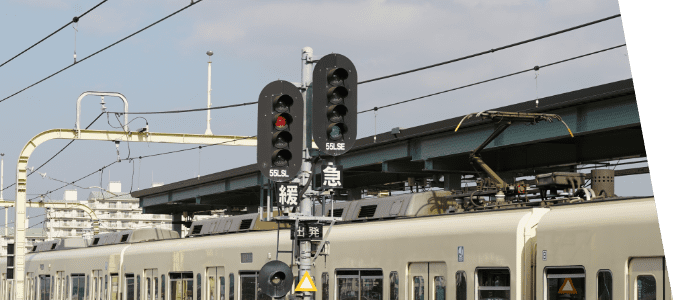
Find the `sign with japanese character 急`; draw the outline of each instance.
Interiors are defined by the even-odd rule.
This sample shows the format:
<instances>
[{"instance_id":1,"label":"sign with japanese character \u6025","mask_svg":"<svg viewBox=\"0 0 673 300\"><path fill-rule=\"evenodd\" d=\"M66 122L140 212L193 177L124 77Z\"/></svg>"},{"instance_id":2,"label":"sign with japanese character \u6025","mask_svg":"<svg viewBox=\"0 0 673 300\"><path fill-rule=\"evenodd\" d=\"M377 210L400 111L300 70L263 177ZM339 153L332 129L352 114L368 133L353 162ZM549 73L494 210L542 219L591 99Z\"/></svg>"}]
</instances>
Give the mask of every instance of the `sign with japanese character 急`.
<instances>
[{"instance_id":1,"label":"sign with japanese character \u6025","mask_svg":"<svg viewBox=\"0 0 673 300\"><path fill-rule=\"evenodd\" d=\"M299 204L298 195L299 187L297 184L285 183L276 183L276 189L275 193L276 197L276 201L279 207L297 207Z\"/></svg>"},{"instance_id":2,"label":"sign with japanese character \u6025","mask_svg":"<svg viewBox=\"0 0 673 300\"><path fill-rule=\"evenodd\" d=\"M322 170L322 189L339 189L343 188L343 167L340 165L335 165L330 162L326 165L323 165Z\"/></svg>"}]
</instances>

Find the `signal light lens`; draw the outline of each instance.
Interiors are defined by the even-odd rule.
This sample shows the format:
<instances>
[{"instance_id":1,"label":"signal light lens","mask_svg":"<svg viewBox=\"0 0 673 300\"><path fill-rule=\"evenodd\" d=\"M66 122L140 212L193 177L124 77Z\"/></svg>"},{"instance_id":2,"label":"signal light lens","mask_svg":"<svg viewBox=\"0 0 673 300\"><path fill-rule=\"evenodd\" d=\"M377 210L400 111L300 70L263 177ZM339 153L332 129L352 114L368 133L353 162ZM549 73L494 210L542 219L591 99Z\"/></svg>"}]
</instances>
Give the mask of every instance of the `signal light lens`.
<instances>
[{"instance_id":1,"label":"signal light lens","mask_svg":"<svg viewBox=\"0 0 673 300\"><path fill-rule=\"evenodd\" d=\"M344 100L348 95L348 91L345 87L341 86L337 86L339 87L333 87L328 90L328 98L330 103L335 104L344 104Z\"/></svg>"},{"instance_id":2,"label":"signal light lens","mask_svg":"<svg viewBox=\"0 0 673 300\"><path fill-rule=\"evenodd\" d=\"M291 96L283 94L278 96L274 97L273 102L273 108L275 112L282 113L287 112L291 106L292 106L294 101Z\"/></svg>"},{"instance_id":3,"label":"signal light lens","mask_svg":"<svg viewBox=\"0 0 673 300\"><path fill-rule=\"evenodd\" d=\"M327 74L327 83L333 86L343 85L344 79L345 81L348 77L348 71L343 68L336 68L329 70Z\"/></svg>"},{"instance_id":4,"label":"signal light lens","mask_svg":"<svg viewBox=\"0 0 673 300\"><path fill-rule=\"evenodd\" d=\"M346 106L344 105L333 105L328 108L327 112L327 116L330 122L333 123L342 123L344 122L343 117L347 114L348 110Z\"/></svg>"},{"instance_id":5,"label":"signal light lens","mask_svg":"<svg viewBox=\"0 0 673 300\"><path fill-rule=\"evenodd\" d=\"M286 113L281 113L283 114L278 114L274 119L274 126L276 130L286 130L291 123L292 123L293 119L291 115Z\"/></svg>"},{"instance_id":6,"label":"signal light lens","mask_svg":"<svg viewBox=\"0 0 673 300\"><path fill-rule=\"evenodd\" d=\"M292 141L292 134L288 131L279 131L273 134L273 144L275 148L284 149L288 148L288 143Z\"/></svg>"},{"instance_id":7,"label":"signal light lens","mask_svg":"<svg viewBox=\"0 0 673 300\"><path fill-rule=\"evenodd\" d=\"M292 155L290 151L286 149L275 150L272 156L272 162L274 166L279 167L283 167L287 166L292 157Z\"/></svg>"},{"instance_id":8,"label":"signal light lens","mask_svg":"<svg viewBox=\"0 0 673 300\"><path fill-rule=\"evenodd\" d=\"M337 141L343 139L343 134L347 133L347 129L343 123L333 123L328 126L327 131L328 138L334 141Z\"/></svg>"}]
</instances>

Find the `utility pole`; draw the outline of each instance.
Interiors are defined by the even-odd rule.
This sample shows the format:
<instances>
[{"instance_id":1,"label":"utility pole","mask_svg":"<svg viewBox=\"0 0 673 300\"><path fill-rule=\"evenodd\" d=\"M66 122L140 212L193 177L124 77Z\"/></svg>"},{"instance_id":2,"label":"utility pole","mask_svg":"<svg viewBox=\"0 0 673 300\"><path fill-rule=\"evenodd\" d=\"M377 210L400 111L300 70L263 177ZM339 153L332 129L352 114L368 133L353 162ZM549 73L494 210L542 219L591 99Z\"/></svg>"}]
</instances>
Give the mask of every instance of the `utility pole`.
<instances>
[{"instance_id":1,"label":"utility pole","mask_svg":"<svg viewBox=\"0 0 673 300\"><path fill-rule=\"evenodd\" d=\"M211 62L210 58L212 57L213 53L212 51L207 51L207 53L205 53L209 56L208 69L208 81L207 102L207 128L205 134L206 135L213 135L213 134L210 127L211 117L211 110L210 112L211 104Z\"/></svg>"}]
</instances>

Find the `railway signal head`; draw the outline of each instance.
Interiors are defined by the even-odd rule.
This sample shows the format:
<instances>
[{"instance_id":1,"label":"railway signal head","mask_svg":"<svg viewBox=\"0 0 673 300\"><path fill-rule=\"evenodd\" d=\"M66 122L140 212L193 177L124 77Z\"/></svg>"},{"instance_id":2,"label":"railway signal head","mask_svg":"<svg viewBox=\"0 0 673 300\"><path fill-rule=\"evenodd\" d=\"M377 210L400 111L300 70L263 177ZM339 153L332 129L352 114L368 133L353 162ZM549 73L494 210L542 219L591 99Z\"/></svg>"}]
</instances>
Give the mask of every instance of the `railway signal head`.
<instances>
[{"instance_id":1,"label":"railway signal head","mask_svg":"<svg viewBox=\"0 0 673 300\"><path fill-rule=\"evenodd\" d=\"M357 72L352 62L345 56L338 54L330 54L321 58L314 68L313 75L313 112L312 129L314 141L322 152L335 156L346 153L353 145L356 139L357 129Z\"/></svg>"},{"instance_id":2,"label":"railway signal head","mask_svg":"<svg viewBox=\"0 0 673 300\"><path fill-rule=\"evenodd\" d=\"M257 162L261 172L265 176L274 181L288 181L295 177L301 168L302 158L302 153L304 106L302 95L295 85L286 81L279 80L270 83L264 87L259 97L258 106Z\"/></svg>"}]
</instances>

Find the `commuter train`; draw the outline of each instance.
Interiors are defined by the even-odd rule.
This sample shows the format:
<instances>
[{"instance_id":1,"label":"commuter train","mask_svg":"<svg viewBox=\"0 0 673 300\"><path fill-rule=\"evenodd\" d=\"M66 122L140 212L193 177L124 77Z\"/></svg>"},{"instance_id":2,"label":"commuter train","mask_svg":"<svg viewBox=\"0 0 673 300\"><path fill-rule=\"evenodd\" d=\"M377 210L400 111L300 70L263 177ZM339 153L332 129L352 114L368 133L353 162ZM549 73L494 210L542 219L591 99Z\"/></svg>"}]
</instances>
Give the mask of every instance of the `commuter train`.
<instances>
[{"instance_id":1,"label":"commuter train","mask_svg":"<svg viewBox=\"0 0 673 300\"><path fill-rule=\"evenodd\" d=\"M317 252L311 274L318 291L311 295L316 300L553 300L615 299L652 300L672 299L654 198L607 198L589 201L567 201L550 206L543 201L490 209L452 210L445 205L451 201L443 192L426 192L337 203L327 208L328 214L344 218L329 231L328 244ZM82 239L49 241L36 246L26 256L25 300L261 300L269 297L258 292L258 273L264 264L277 258L291 266L296 277L298 268L291 258L297 253L285 253L293 248L289 228L277 228L276 222L263 222L256 213L194 222L186 238L179 238L176 232L157 229L144 229L97 235L87 245ZM12 300L12 284L6 278L6 258L0 260L2 274L2 300ZM324 211L318 204L314 211Z\"/></svg>"}]
</instances>

